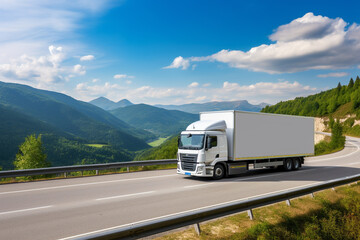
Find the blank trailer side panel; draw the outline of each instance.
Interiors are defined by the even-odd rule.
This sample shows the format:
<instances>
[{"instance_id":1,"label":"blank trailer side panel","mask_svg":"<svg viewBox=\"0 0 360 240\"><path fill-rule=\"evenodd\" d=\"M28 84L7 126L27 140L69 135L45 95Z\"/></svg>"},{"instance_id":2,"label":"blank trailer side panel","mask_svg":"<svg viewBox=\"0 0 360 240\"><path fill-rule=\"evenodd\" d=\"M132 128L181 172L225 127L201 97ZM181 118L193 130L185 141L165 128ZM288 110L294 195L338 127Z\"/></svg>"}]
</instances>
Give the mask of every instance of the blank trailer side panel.
<instances>
[{"instance_id":1,"label":"blank trailer side panel","mask_svg":"<svg viewBox=\"0 0 360 240\"><path fill-rule=\"evenodd\" d=\"M220 111L218 112L205 112L200 114L200 120L225 120L227 127L227 131L229 159L237 161L255 159L278 158L314 155L314 118L308 117L303 117L287 115L271 114L234 111Z\"/></svg>"}]
</instances>

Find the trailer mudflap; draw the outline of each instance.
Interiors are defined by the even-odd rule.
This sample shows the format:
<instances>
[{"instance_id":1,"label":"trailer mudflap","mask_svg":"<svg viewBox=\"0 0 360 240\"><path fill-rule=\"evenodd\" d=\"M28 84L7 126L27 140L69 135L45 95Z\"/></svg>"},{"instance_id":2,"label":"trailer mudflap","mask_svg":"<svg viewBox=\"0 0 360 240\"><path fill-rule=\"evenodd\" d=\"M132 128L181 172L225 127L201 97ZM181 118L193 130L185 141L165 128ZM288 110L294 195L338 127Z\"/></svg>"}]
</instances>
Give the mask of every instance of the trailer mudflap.
<instances>
[{"instance_id":1,"label":"trailer mudflap","mask_svg":"<svg viewBox=\"0 0 360 240\"><path fill-rule=\"evenodd\" d=\"M244 173L248 170L248 165L245 163L240 163L237 162L233 163L227 163L228 173L230 175L234 175Z\"/></svg>"}]
</instances>

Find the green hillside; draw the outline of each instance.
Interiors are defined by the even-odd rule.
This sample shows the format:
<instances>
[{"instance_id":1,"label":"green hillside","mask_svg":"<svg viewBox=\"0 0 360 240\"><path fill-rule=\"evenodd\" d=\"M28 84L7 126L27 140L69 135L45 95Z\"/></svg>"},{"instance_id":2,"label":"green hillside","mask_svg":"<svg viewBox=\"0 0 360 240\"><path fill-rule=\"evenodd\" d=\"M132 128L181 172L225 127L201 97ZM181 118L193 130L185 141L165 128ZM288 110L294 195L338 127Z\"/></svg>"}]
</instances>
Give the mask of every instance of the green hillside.
<instances>
[{"instance_id":1,"label":"green hillside","mask_svg":"<svg viewBox=\"0 0 360 240\"><path fill-rule=\"evenodd\" d=\"M23 143L26 136L33 134L37 135L42 134L42 140L45 151L52 166L56 166L71 165L81 163L96 163L120 161L128 161L132 160L132 154L131 154L125 150L115 148L111 146L107 146L100 149L86 146L87 141L64 132L46 123L24 114L10 107L0 104L0 166L5 170L13 169L13 163L20 144Z\"/></svg>"},{"instance_id":2,"label":"green hillside","mask_svg":"<svg viewBox=\"0 0 360 240\"><path fill-rule=\"evenodd\" d=\"M25 140L25 137L31 134L42 134L42 138L45 151L52 166L69 165L81 163L95 163L121 161L127 161L132 160L134 153L131 152L141 150L151 147L144 141L157 138L152 133L132 127L112 115L106 111L91 104L79 101L60 93L40 90L23 85L0 82L0 165L5 169L13 169L12 163L18 150L19 145ZM86 144L101 144L105 147L97 148Z\"/></svg>"},{"instance_id":3,"label":"green hillside","mask_svg":"<svg viewBox=\"0 0 360 240\"><path fill-rule=\"evenodd\" d=\"M281 102L271 106L267 106L261 110L261 112L283 114L307 116L321 117L324 116L331 116L337 118L342 118L349 114L356 114L358 119L360 116L360 79L357 75L356 82L351 78L348 85L343 86L339 83L337 87L323 92L306 97L299 97L292 100Z\"/></svg>"},{"instance_id":4,"label":"green hillside","mask_svg":"<svg viewBox=\"0 0 360 240\"><path fill-rule=\"evenodd\" d=\"M185 129L189 124L199 119L198 115L183 112L175 110L168 110L144 104L135 104L137 105L126 106L128 107L119 108L110 111L111 113L123 121L137 128L141 128L149 131L155 134L160 137L165 137L173 135L178 133Z\"/></svg>"},{"instance_id":5,"label":"green hillside","mask_svg":"<svg viewBox=\"0 0 360 240\"><path fill-rule=\"evenodd\" d=\"M134 151L143 149L148 147L144 140L135 136L143 133L148 135L148 137L142 136L146 139L155 138L151 134L144 131L137 130L115 117L106 111L91 104L79 101L63 94L35 89L24 85L5 83L0 82L0 103L10 106L18 111L38 120L42 121L55 128L75 136L85 139L91 143L103 143L110 144L118 148L122 148Z\"/></svg>"},{"instance_id":6,"label":"green hillside","mask_svg":"<svg viewBox=\"0 0 360 240\"><path fill-rule=\"evenodd\" d=\"M160 146L153 148L145 150L137 155L134 160L147 160L168 159L175 159L176 157L177 152L178 148L178 137L177 135L170 138L160 145Z\"/></svg>"}]
</instances>

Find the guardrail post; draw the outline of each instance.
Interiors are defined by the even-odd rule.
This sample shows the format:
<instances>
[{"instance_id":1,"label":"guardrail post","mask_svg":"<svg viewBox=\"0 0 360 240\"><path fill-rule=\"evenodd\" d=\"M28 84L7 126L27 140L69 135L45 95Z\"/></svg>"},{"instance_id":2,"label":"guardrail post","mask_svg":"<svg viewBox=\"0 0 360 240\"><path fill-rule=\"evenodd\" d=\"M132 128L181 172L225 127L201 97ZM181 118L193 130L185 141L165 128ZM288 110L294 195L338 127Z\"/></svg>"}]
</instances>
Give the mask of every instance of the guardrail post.
<instances>
[{"instance_id":1,"label":"guardrail post","mask_svg":"<svg viewBox=\"0 0 360 240\"><path fill-rule=\"evenodd\" d=\"M315 197L313 191L311 194L312 199L313 198Z\"/></svg>"},{"instance_id":2,"label":"guardrail post","mask_svg":"<svg viewBox=\"0 0 360 240\"><path fill-rule=\"evenodd\" d=\"M248 209L250 210L247 210L247 213L251 221L252 220L254 219L252 209Z\"/></svg>"},{"instance_id":3,"label":"guardrail post","mask_svg":"<svg viewBox=\"0 0 360 240\"><path fill-rule=\"evenodd\" d=\"M67 178L67 172L64 172L64 178Z\"/></svg>"},{"instance_id":4,"label":"guardrail post","mask_svg":"<svg viewBox=\"0 0 360 240\"><path fill-rule=\"evenodd\" d=\"M194 228L197 234L200 235L201 233L201 231L199 223L195 223L197 224L194 224Z\"/></svg>"},{"instance_id":5,"label":"guardrail post","mask_svg":"<svg viewBox=\"0 0 360 240\"><path fill-rule=\"evenodd\" d=\"M129 170L129 166L127 166L127 172L131 171Z\"/></svg>"},{"instance_id":6,"label":"guardrail post","mask_svg":"<svg viewBox=\"0 0 360 240\"><path fill-rule=\"evenodd\" d=\"M99 175L99 170L96 170L96 175Z\"/></svg>"},{"instance_id":7,"label":"guardrail post","mask_svg":"<svg viewBox=\"0 0 360 240\"><path fill-rule=\"evenodd\" d=\"M289 198L287 201L286 199L286 204L289 206L291 206L291 203Z\"/></svg>"}]
</instances>

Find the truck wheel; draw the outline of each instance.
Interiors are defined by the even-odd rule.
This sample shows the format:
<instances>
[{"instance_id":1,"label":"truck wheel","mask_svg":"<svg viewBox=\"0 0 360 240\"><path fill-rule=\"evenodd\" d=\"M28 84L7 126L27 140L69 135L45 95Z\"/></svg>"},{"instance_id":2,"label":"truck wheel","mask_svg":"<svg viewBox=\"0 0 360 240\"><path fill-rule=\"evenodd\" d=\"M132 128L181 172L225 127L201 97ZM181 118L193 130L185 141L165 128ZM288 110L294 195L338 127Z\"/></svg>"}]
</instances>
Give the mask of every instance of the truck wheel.
<instances>
[{"instance_id":1,"label":"truck wheel","mask_svg":"<svg viewBox=\"0 0 360 240\"><path fill-rule=\"evenodd\" d=\"M216 164L214 168L213 177L213 179L217 180L223 178L225 174L225 170L223 165L221 164Z\"/></svg>"},{"instance_id":2,"label":"truck wheel","mask_svg":"<svg viewBox=\"0 0 360 240\"><path fill-rule=\"evenodd\" d=\"M293 163L292 159L286 159L284 160L284 164L283 166L285 171L291 171L293 167Z\"/></svg>"},{"instance_id":3,"label":"truck wheel","mask_svg":"<svg viewBox=\"0 0 360 240\"><path fill-rule=\"evenodd\" d=\"M292 165L293 163L293 170L298 170L301 166L300 159L298 158L294 158L293 161Z\"/></svg>"}]
</instances>

